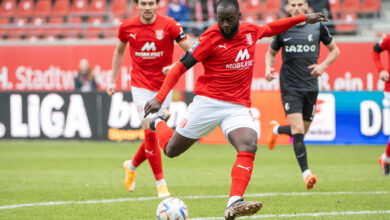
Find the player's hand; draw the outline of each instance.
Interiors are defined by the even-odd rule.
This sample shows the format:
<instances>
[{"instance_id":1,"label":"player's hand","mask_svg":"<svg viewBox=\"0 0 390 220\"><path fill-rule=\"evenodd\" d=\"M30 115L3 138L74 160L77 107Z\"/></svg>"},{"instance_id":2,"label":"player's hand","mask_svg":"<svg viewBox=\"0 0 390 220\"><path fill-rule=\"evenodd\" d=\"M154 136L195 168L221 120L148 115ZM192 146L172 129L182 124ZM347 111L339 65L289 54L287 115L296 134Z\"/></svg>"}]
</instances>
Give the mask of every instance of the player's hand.
<instances>
[{"instance_id":1,"label":"player's hand","mask_svg":"<svg viewBox=\"0 0 390 220\"><path fill-rule=\"evenodd\" d=\"M145 116L144 114L145 119L149 114L157 112L160 110L162 103L161 103L157 100L154 98L150 100L145 104L144 110Z\"/></svg>"},{"instance_id":2,"label":"player's hand","mask_svg":"<svg viewBox=\"0 0 390 220\"><path fill-rule=\"evenodd\" d=\"M326 22L328 21L325 16L322 12L319 12L315 13L310 13L306 14L306 22L310 24L314 24L315 23L324 21Z\"/></svg>"},{"instance_id":3,"label":"player's hand","mask_svg":"<svg viewBox=\"0 0 390 220\"><path fill-rule=\"evenodd\" d=\"M276 78L275 77L273 74L275 70L272 66L271 68L266 68L265 75L266 80L269 81L271 81Z\"/></svg>"},{"instance_id":4,"label":"player's hand","mask_svg":"<svg viewBox=\"0 0 390 220\"><path fill-rule=\"evenodd\" d=\"M107 94L110 96L112 96L116 91L116 84L114 83L110 83L106 90Z\"/></svg>"},{"instance_id":5,"label":"player's hand","mask_svg":"<svg viewBox=\"0 0 390 220\"><path fill-rule=\"evenodd\" d=\"M325 69L325 67L323 65L319 64L315 64L308 66L308 68L312 69L311 74L311 75L316 76L317 76L317 77L322 75Z\"/></svg>"},{"instance_id":6,"label":"player's hand","mask_svg":"<svg viewBox=\"0 0 390 220\"><path fill-rule=\"evenodd\" d=\"M389 81L390 77L388 71L384 70L383 69L380 73L380 79L386 82L387 81Z\"/></svg>"},{"instance_id":7,"label":"player's hand","mask_svg":"<svg viewBox=\"0 0 390 220\"><path fill-rule=\"evenodd\" d=\"M172 67L175 65L173 64L163 67L162 72L164 75L167 75Z\"/></svg>"}]
</instances>

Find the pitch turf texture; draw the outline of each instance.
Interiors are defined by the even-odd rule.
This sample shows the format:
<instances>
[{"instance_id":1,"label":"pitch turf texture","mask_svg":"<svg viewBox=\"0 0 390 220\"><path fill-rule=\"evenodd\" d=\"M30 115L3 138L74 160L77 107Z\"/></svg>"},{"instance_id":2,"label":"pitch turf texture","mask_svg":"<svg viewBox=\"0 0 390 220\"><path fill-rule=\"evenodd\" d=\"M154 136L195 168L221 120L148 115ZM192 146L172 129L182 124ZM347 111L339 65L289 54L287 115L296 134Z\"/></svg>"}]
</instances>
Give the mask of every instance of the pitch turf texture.
<instances>
[{"instance_id":1,"label":"pitch turf texture","mask_svg":"<svg viewBox=\"0 0 390 220\"><path fill-rule=\"evenodd\" d=\"M130 193L125 190L123 183L124 174L122 163L137 151L139 143L52 141L0 141L0 219L155 219L155 210L161 199L156 198L157 193L153 176L147 161L138 168L135 191ZM259 146L254 166L252 178L246 192L246 200L255 200L263 202L263 208L255 218L270 219L390 219L390 178L382 176L377 160L378 156L383 152L385 146L318 146L308 145L309 166L319 179L315 189L308 191L305 187L291 146L278 146L272 152L264 146ZM235 159L236 154L232 146L224 145L206 145L196 144L179 158L171 159L163 156L164 172L171 194L182 199L187 204L190 218L209 219L222 219L230 186L230 171Z\"/></svg>"}]
</instances>

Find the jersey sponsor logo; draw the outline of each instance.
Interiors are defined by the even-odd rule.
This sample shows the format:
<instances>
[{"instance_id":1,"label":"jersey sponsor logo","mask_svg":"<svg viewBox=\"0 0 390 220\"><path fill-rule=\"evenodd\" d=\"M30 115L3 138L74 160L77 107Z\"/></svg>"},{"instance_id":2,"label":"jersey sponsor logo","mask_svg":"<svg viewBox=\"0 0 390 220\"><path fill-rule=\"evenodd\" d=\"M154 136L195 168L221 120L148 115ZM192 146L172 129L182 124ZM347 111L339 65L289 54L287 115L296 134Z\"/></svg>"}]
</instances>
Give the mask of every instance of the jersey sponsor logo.
<instances>
[{"instance_id":1,"label":"jersey sponsor logo","mask_svg":"<svg viewBox=\"0 0 390 220\"><path fill-rule=\"evenodd\" d=\"M286 45L285 48L285 52L294 53L312 52L314 52L316 51L316 45L303 45L300 44L296 45Z\"/></svg>"},{"instance_id":2,"label":"jersey sponsor logo","mask_svg":"<svg viewBox=\"0 0 390 220\"><path fill-rule=\"evenodd\" d=\"M283 42L286 42L292 39L292 37L288 37L290 38L285 38L284 37Z\"/></svg>"},{"instance_id":3,"label":"jersey sponsor logo","mask_svg":"<svg viewBox=\"0 0 390 220\"><path fill-rule=\"evenodd\" d=\"M239 51L235 60L236 63L228 64L226 65L226 69L235 69L239 70L243 69L247 69L253 66L254 60L248 60L250 59L250 55L247 48L243 50L241 50ZM245 60L247 61L244 61Z\"/></svg>"},{"instance_id":4,"label":"jersey sponsor logo","mask_svg":"<svg viewBox=\"0 0 390 220\"><path fill-rule=\"evenodd\" d=\"M238 62L239 60L242 61L245 59L249 59L250 57L249 53L248 52L247 48L243 51L244 50L240 50L235 60L235 62Z\"/></svg>"},{"instance_id":5,"label":"jersey sponsor logo","mask_svg":"<svg viewBox=\"0 0 390 220\"><path fill-rule=\"evenodd\" d=\"M156 51L157 49L155 45L155 42L146 42L144 46L142 47L141 51L139 51L135 52L135 56L138 56L143 58L144 59L155 59L159 57L162 57L164 53L164 51Z\"/></svg>"},{"instance_id":6,"label":"jersey sponsor logo","mask_svg":"<svg viewBox=\"0 0 390 220\"><path fill-rule=\"evenodd\" d=\"M135 41L136 39L136 34L134 34L130 33L129 36L132 37Z\"/></svg>"},{"instance_id":7,"label":"jersey sponsor logo","mask_svg":"<svg viewBox=\"0 0 390 220\"><path fill-rule=\"evenodd\" d=\"M246 35L246 37L248 45L250 45L250 47L253 43L251 34L250 33Z\"/></svg>"},{"instance_id":8,"label":"jersey sponsor logo","mask_svg":"<svg viewBox=\"0 0 390 220\"><path fill-rule=\"evenodd\" d=\"M313 35L311 34L309 35L308 36L308 41L311 42L313 41Z\"/></svg>"},{"instance_id":9,"label":"jersey sponsor logo","mask_svg":"<svg viewBox=\"0 0 390 220\"><path fill-rule=\"evenodd\" d=\"M146 42L144 46L142 47L141 51L156 51L156 47L154 42Z\"/></svg>"},{"instance_id":10,"label":"jersey sponsor logo","mask_svg":"<svg viewBox=\"0 0 390 220\"><path fill-rule=\"evenodd\" d=\"M156 37L157 40L162 40L164 37L164 31L162 30L157 30L155 31Z\"/></svg>"}]
</instances>

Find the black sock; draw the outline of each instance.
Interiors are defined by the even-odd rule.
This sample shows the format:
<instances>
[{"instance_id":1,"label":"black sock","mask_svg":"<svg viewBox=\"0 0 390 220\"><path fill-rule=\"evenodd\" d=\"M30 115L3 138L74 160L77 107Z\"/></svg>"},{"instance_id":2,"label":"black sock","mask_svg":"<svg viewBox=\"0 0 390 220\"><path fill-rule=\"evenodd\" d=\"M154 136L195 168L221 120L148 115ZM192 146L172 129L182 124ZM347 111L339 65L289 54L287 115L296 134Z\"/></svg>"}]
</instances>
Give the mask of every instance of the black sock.
<instances>
[{"instance_id":1,"label":"black sock","mask_svg":"<svg viewBox=\"0 0 390 220\"><path fill-rule=\"evenodd\" d=\"M293 135L293 141L294 151L298 162L302 171L303 172L308 169L307 156L306 152L306 148L303 140L304 138L304 134L299 133Z\"/></svg>"},{"instance_id":2,"label":"black sock","mask_svg":"<svg viewBox=\"0 0 390 220\"><path fill-rule=\"evenodd\" d=\"M287 126L279 126L278 129L278 133L281 134L286 134L290 136L292 136L291 130L291 126L289 125L285 125Z\"/></svg>"}]
</instances>

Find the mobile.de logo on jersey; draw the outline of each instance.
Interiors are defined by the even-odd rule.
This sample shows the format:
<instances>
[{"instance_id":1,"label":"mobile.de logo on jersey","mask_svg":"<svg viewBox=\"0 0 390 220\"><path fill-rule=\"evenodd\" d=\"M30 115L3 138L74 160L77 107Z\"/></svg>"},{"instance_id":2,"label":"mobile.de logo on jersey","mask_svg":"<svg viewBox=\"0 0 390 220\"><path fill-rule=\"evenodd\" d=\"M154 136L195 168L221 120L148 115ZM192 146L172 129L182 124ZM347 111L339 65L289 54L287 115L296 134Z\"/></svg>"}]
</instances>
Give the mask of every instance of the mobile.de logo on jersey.
<instances>
[{"instance_id":1,"label":"mobile.de logo on jersey","mask_svg":"<svg viewBox=\"0 0 390 220\"><path fill-rule=\"evenodd\" d=\"M245 51L241 50L240 50L235 60L235 62L238 62L239 60L242 61L245 59L249 59L250 57L250 56L247 49L243 50Z\"/></svg>"},{"instance_id":2,"label":"mobile.de logo on jersey","mask_svg":"<svg viewBox=\"0 0 390 220\"><path fill-rule=\"evenodd\" d=\"M247 48L246 49L242 49L239 51L235 60L236 63L226 65L226 69L246 69L252 66L253 66L253 61L255 60L248 60L250 59L250 55ZM247 61L244 61L245 60Z\"/></svg>"}]
</instances>

